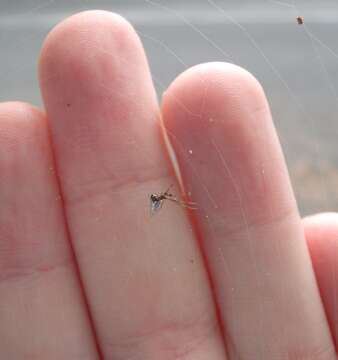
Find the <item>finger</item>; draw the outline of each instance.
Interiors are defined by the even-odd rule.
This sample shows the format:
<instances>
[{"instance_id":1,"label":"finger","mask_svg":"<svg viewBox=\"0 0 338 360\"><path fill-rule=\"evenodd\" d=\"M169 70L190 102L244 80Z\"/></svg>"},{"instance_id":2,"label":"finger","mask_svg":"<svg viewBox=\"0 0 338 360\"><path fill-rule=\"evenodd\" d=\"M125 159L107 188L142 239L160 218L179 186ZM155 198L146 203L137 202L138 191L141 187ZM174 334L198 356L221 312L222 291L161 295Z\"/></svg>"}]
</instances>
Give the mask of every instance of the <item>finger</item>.
<instances>
[{"instance_id":1,"label":"finger","mask_svg":"<svg viewBox=\"0 0 338 360\"><path fill-rule=\"evenodd\" d=\"M154 217L150 217L149 194L166 190L174 181L173 173L168 164L160 137L157 102L142 47L134 31L128 23L118 16L107 12L97 11L81 13L67 20L51 33L44 46L41 57L40 74L44 100L51 124L52 134L71 236L102 352L107 359L168 359L183 357L187 359L224 359L224 349L217 322L207 279L192 231L182 208L168 201ZM169 190L177 194L175 188Z\"/></svg>"},{"instance_id":2,"label":"finger","mask_svg":"<svg viewBox=\"0 0 338 360\"><path fill-rule=\"evenodd\" d=\"M335 345L338 350L338 314L337 310L338 302L338 219L338 213L320 213L303 219L304 230L310 253L314 270L319 288L326 313Z\"/></svg>"},{"instance_id":3,"label":"finger","mask_svg":"<svg viewBox=\"0 0 338 360\"><path fill-rule=\"evenodd\" d=\"M334 359L333 346L312 270L300 221L284 161L263 91L255 79L244 70L231 64L219 63L209 63L192 68L175 80L165 95L163 103L163 120L176 155L186 190L199 205L200 211L195 214L197 228L201 236L220 311L230 359L292 359L307 358Z\"/></svg>"},{"instance_id":4,"label":"finger","mask_svg":"<svg viewBox=\"0 0 338 360\"><path fill-rule=\"evenodd\" d=\"M44 115L30 105L12 102L0 104L0 259L0 359L97 359L97 354L74 266L66 235L59 194L55 178L54 169Z\"/></svg>"}]
</instances>

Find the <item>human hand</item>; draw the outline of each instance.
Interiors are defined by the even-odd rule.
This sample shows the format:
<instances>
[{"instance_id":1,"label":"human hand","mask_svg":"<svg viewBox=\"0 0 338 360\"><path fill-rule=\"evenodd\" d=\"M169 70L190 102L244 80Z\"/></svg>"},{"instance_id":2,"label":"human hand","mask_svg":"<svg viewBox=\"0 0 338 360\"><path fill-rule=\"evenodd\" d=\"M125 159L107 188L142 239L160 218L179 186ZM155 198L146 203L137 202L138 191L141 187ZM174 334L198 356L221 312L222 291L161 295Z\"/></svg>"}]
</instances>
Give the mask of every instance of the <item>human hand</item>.
<instances>
[{"instance_id":1,"label":"human hand","mask_svg":"<svg viewBox=\"0 0 338 360\"><path fill-rule=\"evenodd\" d=\"M15 102L0 104L0 359L131 359L135 360L198 359L218 360L231 359L334 359L337 334L338 218L336 214L322 214L304 220L300 219L281 150L264 94L259 84L248 72L232 64L212 63L196 66L178 77L165 93L160 111L142 47L132 27L119 16L100 11L90 11L73 16L56 27L48 37L43 47L39 66L41 87L47 115L27 104ZM162 136L161 123L176 154L184 186L191 200L197 203L197 210L188 210L168 200L155 216L149 215L149 194L163 191L173 184L172 193L181 198ZM321 292L320 298L314 273Z\"/></svg>"}]
</instances>

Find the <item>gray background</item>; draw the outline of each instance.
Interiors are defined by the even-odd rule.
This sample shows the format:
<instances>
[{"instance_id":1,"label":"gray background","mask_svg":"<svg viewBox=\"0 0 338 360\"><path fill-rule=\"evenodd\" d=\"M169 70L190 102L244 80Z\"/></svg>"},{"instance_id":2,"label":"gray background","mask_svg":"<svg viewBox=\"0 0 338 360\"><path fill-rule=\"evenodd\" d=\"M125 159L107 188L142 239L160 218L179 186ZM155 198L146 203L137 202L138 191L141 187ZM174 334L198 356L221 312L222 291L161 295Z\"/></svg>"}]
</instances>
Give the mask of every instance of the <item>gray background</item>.
<instances>
[{"instance_id":1,"label":"gray background","mask_svg":"<svg viewBox=\"0 0 338 360\"><path fill-rule=\"evenodd\" d=\"M43 39L53 26L66 17L80 11L90 9L105 9L120 13L134 25L144 44L159 97L173 79L188 67L206 61L230 61L244 67L254 74L262 84L268 97L282 146L284 151L302 215L323 211L335 211L338 206L338 154L336 142L338 131L337 119L338 101L338 45L336 41L338 26L338 2L321 0L257 1L232 0L150 1L145 0L109 1L69 0L65 1L37 0L18 1L0 0L0 101L11 100L24 100L42 107L37 78L37 61ZM297 25L297 15L304 16L304 26Z\"/></svg>"}]
</instances>

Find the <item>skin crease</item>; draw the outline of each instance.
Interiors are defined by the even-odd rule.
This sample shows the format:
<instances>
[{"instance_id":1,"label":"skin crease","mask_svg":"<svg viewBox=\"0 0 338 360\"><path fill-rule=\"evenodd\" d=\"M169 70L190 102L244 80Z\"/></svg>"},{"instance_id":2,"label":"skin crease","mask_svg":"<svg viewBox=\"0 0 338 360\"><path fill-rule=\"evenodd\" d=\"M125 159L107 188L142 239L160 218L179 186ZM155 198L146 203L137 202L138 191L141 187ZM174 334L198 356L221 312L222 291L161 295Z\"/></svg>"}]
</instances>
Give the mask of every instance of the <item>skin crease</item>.
<instances>
[{"instance_id":1,"label":"skin crease","mask_svg":"<svg viewBox=\"0 0 338 360\"><path fill-rule=\"evenodd\" d=\"M189 69L175 79L166 92L160 108L157 101L146 59L140 40L129 23L118 15L103 11L87 11L68 18L51 31L42 47L39 66L40 87L45 107L43 111L25 103L9 102L0 105L0 359L131 359L135 360L204 359L336 359L337 336L338 218L337 213L323 213L300 219L283 157L263 89L252 75L235 65L223 63L202 64ZM171 194L181 194L162 136L163 128L167 133L180 167L184 187L198 205L198 209L189 211L167 200L155 216L149 215L149 194L163 192L172 183ZM264 175L258 171L263 163Z\"/></svg>"}]
</instances>

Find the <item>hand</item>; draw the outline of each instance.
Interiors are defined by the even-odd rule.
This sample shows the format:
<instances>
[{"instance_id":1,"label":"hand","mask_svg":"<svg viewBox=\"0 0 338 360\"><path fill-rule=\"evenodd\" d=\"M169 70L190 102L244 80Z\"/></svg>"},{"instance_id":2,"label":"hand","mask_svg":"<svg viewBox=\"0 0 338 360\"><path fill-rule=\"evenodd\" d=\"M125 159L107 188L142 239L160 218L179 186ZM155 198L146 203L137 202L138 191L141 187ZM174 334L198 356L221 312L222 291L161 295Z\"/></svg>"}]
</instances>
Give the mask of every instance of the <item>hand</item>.
<instances>
[{"instance_id":1,"label":"hand","mask_svg":"<svg viewBox=\"0 0 338 360\"><path fill-rule=\"evenodd\" d=\"M46 110L46 115L30 105L16 102L0 104L0 359L131 359L135 360L198 359L218 360L231 359L335 359L334 345L337 341L338 214L321 214L304 220L300 219L281 150L264 94L259 84L248 72L232 64L212 63L195 66L178 77L165 93L160 111L140 41L131 26L119 16L100 11L90 11L73 16L56 27L47 38L43 47L39 67L41 88ZM149 194L164 191L172 184L170 191L178 199L197 202L197 210L189 210L172 201L164 200L162 209L150 216ZM182 196L161 134L164 127L176 155L187 197Z\"/></svg>"}]
</instances>

